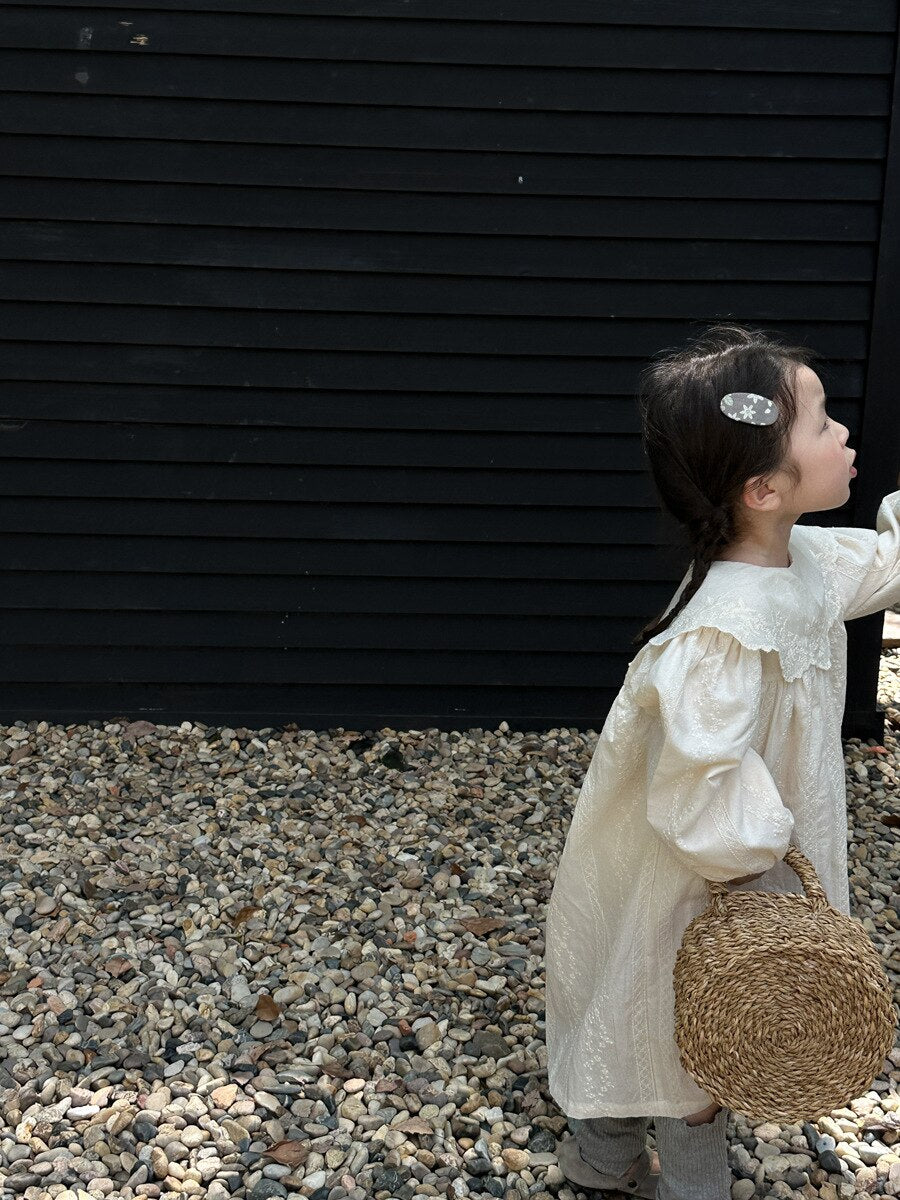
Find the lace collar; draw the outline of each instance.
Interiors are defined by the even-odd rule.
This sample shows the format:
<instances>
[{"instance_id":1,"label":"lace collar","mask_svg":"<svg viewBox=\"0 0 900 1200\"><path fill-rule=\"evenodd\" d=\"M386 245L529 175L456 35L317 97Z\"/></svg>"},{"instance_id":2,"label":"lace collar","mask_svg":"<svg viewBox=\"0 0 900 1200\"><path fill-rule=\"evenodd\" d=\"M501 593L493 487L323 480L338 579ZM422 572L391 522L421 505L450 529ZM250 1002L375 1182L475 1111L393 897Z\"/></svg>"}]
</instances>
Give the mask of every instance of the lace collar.
<instances>
[{"instance_id":1,"label":"lace collar","mask_svg":"<svg viewBox=\"0 0 900 1200\"><path fill-rule=\"evenodd\" d=\"M840 598L819 561L827 546L817 527L794 525L789 541L790 567L778 568L724 560L714 560L700 588L667 628L645 643L659 646L681 633L704 627L713 627L732 635L749 649L776 651L784 679L789 682L803 675L813 665L827 670L832 664L830 633L833 626L841 617ZM674 608L688 582L689 570L684 576L666 612Z\"/></svg>"}]
</instances>

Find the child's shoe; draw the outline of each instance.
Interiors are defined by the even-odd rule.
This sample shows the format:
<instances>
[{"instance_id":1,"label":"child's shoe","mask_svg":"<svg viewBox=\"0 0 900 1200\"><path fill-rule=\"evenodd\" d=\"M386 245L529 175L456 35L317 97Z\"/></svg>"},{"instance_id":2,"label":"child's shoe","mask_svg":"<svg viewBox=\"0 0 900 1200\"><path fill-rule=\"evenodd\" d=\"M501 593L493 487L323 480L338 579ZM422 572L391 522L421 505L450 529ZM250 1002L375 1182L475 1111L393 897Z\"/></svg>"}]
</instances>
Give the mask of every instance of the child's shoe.
<instances>
[{"instance_id":1,"label":"child's shoe","mask_svg":"<svg viewBox=\"0 0 900 1200\"><path fill-rule=\"evenodd\" d=\"M628 1194L648 1198L655 1198L660 1171L657 1153L646 1148L621 1176L616 1177L599 1172L581 1157L576 1139L573 1137L557 1143L556 1149L559 1166L569 1181L582 1187L600 1190L616 1190Z\"/></svg>"}]
</instances>

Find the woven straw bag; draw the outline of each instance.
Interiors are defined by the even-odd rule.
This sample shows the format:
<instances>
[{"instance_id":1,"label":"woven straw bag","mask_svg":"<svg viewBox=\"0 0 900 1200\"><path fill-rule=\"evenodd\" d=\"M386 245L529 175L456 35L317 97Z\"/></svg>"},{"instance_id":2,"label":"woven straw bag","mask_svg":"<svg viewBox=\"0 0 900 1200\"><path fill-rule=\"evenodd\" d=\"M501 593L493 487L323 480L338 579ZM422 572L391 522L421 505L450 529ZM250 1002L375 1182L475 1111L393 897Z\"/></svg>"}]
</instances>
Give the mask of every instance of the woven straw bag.
<instances>
[{"instance_id":1,"label":"woven straw bag","mask_svg":"<svg viewBox=\"0 0 900 1200\"><path fill-rule=\"evenodd\" d=\"M799 878L806 894L729 890L727 884L708 881L710 904L686 927L674 967L675 1037L684 1069L716 1103L755 1120L796 1123L830 1113L869 1090L893 1044L897 1013L882 960L861 923L830 906L811 861L793 844L783 858Z\"/></svg>"}]
</instances>

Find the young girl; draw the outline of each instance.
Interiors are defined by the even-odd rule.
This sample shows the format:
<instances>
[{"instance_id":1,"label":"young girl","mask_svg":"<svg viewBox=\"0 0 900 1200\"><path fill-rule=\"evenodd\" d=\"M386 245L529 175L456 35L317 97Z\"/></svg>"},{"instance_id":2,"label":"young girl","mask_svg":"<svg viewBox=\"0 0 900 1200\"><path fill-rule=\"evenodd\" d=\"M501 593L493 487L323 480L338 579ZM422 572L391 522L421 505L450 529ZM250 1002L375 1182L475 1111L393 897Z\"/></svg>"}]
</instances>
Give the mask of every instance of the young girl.
<instances>
[{"instance_id":1,"label":"young girl","mask_svg":"<svg viewBox=\"0 0 900 1200\"><path fill-rule=\"evenodd\" d=\"M900 603L900 490L882 500L875 529L796 525L803 513L830 510L847 502L855 470L846 427L829 417L821 381L809 364L814 354L736 325L715 325L683 352L666 354L642 373L640 399L644 443L663 504L688 531L694 559L666 612L633 640L639 647L603 727L575 807L547 911L545 947L549 1090L576 1129L576 1137L558 1144L560 1167L581 1188L611 1188L661 1200L729 1200L731 1179L727 1156L727 1108L719 1108L682 1068L674 1035L673 969L684 929L708 905L707 879L758 890L803 893L798 877L782 860L791 841L813 862L831 904L849 914L845 781L841 728L845 694L846 622ZM644 1146L652 1117L658 1154Z\"/></svg>"}]
</instances>

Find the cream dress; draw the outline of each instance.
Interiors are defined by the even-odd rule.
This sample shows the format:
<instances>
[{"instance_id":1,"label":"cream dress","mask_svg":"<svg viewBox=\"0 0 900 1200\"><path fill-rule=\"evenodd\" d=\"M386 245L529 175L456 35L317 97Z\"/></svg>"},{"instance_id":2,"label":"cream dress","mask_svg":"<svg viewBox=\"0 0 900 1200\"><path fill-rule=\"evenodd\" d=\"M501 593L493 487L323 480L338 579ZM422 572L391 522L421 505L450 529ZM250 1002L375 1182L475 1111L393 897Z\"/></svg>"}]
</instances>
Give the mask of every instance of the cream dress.
<instances>
[{"instance_id":1,"label":"cream dress","mask_svg":"<svg viewBox=\"0 0 900 1200\"><path fill-rule=\"evenodd\" d=\"M831 904L848 914L847 817L841 728L846 686L846 622L900 603L900 490L883 498L875 529L794 525L789 544L790 567L777 568L717 559L697 592L668 627L639 650L605 721L576 803L547 910L545 947L548 1084L553 1097L567 1116L687 1116L713 1102L682 1068L674 1038L673 968L685 926L707 906L706 879L721 881L763 871L761 879L740 886L748 890L803 892L798 878L782 859L791 840L813 862ZM686 574L666 611L673 607L688 581Z\"/></svg>"}]
</instances>

